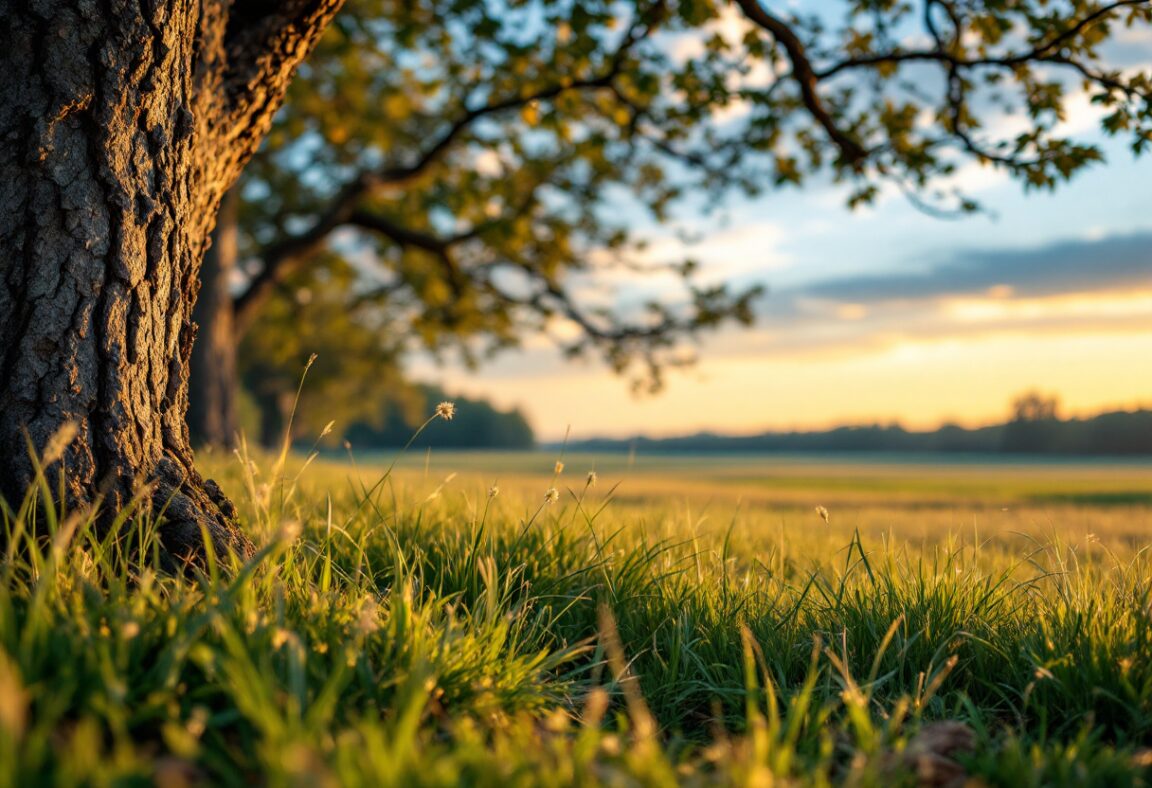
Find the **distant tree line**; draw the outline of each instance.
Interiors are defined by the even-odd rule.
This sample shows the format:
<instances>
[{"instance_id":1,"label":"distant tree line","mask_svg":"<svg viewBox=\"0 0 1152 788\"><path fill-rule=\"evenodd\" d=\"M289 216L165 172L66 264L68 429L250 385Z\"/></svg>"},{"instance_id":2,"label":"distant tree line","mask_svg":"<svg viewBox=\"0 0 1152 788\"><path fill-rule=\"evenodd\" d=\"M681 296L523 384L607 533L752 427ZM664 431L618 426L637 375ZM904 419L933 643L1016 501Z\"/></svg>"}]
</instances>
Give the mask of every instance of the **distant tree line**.
<instances>
[{"instance_id":1,"label":"distant tree line","mask_svg":"<svg viewBox=\"0 0 1152 788\"><path fill-rule=\"evenodd\" d=\"M439 401L450 400L455 403L455 413L451 422L435 418L420 434L412 444L412 448L505 449L529 449L535 446L534 432L520 409L501 410L484 401L449 395L435 386L417 386L418 395L427 405L423 408L387 408L380 422L357 421L349 426L344 436L356 449L401 447L407 444L419 426Z\"/></svg>"},{"instance_id":2,"label":"distant tree line","mask_svg":"<svg viewBox=\"0 0 1152 788\"><path fill-rule=\"evenodd\" d=\"M949 424L932 431L910 431L897 424L887 425L845 426L825 431L771 432L746 436L730 436L707 433L664 439L637 438L622 440L596 439L569 446L581 450L644 449L665 452L837 452L1002 453L1068 455L1152 455L1152 410L1106 412L1089 418L1061 419L1058 414L1055 399L1029 393L1016 400L1012 418L1004 423L971 429Z\"/></svg>"}]
</instances>

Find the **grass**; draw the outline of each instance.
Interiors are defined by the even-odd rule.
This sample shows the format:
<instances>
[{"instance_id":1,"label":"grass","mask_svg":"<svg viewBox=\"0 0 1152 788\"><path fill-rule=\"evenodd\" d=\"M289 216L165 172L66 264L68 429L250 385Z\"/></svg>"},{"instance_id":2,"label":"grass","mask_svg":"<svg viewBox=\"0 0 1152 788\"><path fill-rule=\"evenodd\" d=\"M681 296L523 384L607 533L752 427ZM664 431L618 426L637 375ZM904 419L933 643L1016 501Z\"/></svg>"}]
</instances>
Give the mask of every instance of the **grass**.
<instances>
[{"instance_id":1,"label":"grass","mask_svg":"<svg viewBox=\"0 0 1152 788\"><path fill-rule=\"evenodd\" d=\"M1107 498L1150 487L1138 469L1099 475L1079 469L984 471L829 467L765 468L741 462L625 461L575 456L559 474L548 459L406 456L394 467L317 463L302 471L296 458L209 458L207 466L234 497L261 550L247 563L182 581L125 556L117 544L95 538L90 514L43 507L43 489L3 517L7 551L0 563L0 785L141 783L145 784L398 785L943 784L966 777L991 785L1146 785L1152 778L1152 579L1147 498ZM40 546L23 536L39 527L53 533L51 543ZM543 499L553 485L563 493L555 505ZM594 461L599 478L593 487L584 476ZM137 518L144 542L151 538L146 518ZM813 509L828 506L827 524Z\"/></svg>"}]
</instances>

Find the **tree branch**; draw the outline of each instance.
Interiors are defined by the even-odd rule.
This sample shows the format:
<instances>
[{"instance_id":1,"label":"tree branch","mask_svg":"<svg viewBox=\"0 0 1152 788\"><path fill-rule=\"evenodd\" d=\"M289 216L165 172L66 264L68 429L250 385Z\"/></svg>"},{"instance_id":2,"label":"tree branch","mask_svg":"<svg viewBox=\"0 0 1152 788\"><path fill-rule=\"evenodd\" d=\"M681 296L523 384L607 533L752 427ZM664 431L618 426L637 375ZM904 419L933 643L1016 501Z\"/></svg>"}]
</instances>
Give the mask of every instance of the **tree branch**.
<instances>
[{"instance_id":1,"label":"tree branch","mask_svg":"<svg viewBox=\"0 0 1152 788\"><path fill-rule=\"evenodd\" d=\"M380 214L357 208L350 216L347 224L365 229L383 235L402 247L412 247L424 250L434 255L443 255L449 247L448 242L431 234L405 227Z\"/></svg>"},{"instance_id":2,"label":"tree branch","mask_svg":"<svg viewBox=\"0 0 1152 788\"><path fill-rule=\"evenodd\" d=\"M464 132L480 119L503 112L520 108L532 102L552 99L570 91L609 89L624 70L628 51L655 30L662 13L663 3L659 3L643 24L636 22L615 51L607 69L598 76L556 83L536 91L502 98L467 111L458 116L439 137L410 163L362 172L331 200L326 211L304 232L271 242L257 255L264 266L235 300L237 328L243 332L274 283L286 277L311 254L317 251L331 232L348 222L362 199L377 188L404 185L422 174L443 157ZM329 0L338 3L344 0Z\"/></svg>"},{"instance_id":3,"label":"tree branch","mask_svg":"<svg viewBox=\"0 0 1152 788\"><path fill-rule=\"evenodd\" d=\"M944 62L960 68L995 67L1010 68L1034 61L1076 66L1081 63L1058 53L1060 46L1081 33L1091 25L1120 8L1147 4L1148 0L1116 0L1081 19L1066 31L1024 52L1011 52L998 56L988 56L976 58L966 58L947 52L926 13L926 25L939 45L937 49L897 50L843 59L826 68L814 71L817 80L824 80L847 70L913 62Z\"/></svg>"},{"instance_id":4,"label":"tree branch","mask_svg":"<svg viewBox=\"0 0 1152 788\"><path fill-rule=\"evenodd\" d=\"M227 121L214 130L225 150L236 152L235 175L256 149L270 127L274 113L280 107L294 70L315 45L345 0L286 0L282 3L263 0L237 0L227 7L228 20L222 44L223 60L219 88L227 113Z\"/></svg>"},{"instance_id":5,"label":"tree branch","mask_svg":"<svg viewBox=\"0 0 1152 788\"><path fill-rule=\"evenodd\" d=\"M801 100L809 113L817 122L840 151L846 163L858 169L869 154L860 144L839 128L827 109L818 91L819 77L813 68L805 47L789 25L763 8L757 0L735 0L748 19L769 32L784 49L792 66L791 76L800 89Z\"/></svg>"}]
</instances>

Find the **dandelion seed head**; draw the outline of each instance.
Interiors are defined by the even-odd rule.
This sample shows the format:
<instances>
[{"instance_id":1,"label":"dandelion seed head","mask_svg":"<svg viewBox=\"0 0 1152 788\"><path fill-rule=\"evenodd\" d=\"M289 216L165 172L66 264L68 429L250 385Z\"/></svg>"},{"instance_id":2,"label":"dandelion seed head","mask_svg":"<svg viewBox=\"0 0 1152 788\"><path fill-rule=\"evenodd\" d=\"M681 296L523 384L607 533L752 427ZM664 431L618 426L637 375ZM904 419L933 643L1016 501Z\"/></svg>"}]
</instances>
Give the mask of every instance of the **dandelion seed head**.
<instances>
[{"instance_id":1,"label":"dandelion seed head","mask_svg":"<svg viewBox=\"0 0 1152 788\"><path fill-rule=\"evenodd\" d=\"M448 421L452 420L455 414L456 407L454 403L450 401L442 401L436 407L435 412L435 416Z\"/></svg>"},{"instance_id":2,"label":"dandelion seed head","mask_svg":"<svg viewBox=\"0 0 1152 788\"><path fill-rule=\"evenodd\" d=\"M56 462L63 457L68 447L79 434L79 425L75 422L70 421L64 423L48 440L42 455L42 463L46 466Z\"/></svg>"},{"instance_id":3,"label":"dandelion seed head","mask_svg":"<svg viewBox=\"0 0 1152 788\"><path fill-rule=\"evenodd\" d=\"M292 519L287 519L282 522L277 535L278 539L285 543L291 543L297 540L301 535L303 531L303 525L298 520Z\"/></svg>"},{"instance_id":4,"label":"dandelion seed head","mask_svg":"<svg viewBox=\"0 0 1152 788\"><path fill-rule=\"evenodd\" d=\"M551 487L546 492L544 498L545 502L549 504L556 503L559 499L560 495L556 487Z\"/></svg>"},{"instance_id":5,"label":"dandelion seed head","mask_svg":"<svg viewBox=\"0 0 1152 788\"><path fill-rule=\"evenodd\" d=\"M378 630L380 626L379 619L379 607L374 599L370 597L365 597L361 603L356 625L357 630L362 634L367 635L372 633Z\"/></svg>"},{"instance_id":6,"label":"dandelion seed head","mask_svg":"<svg viewBox=\"0 0 1152 788\"><path fill-rule=\"evenodd\" d=\"M205 732L210 716L209 710L203 706L196 706L193 709L187 722L186 729L193 737L199 738Z\"/></svg>"},{"instance_id":7,"label":"dandelion seed head","mask_svg":"<svg viewBox=\"0 0 1152 788\"><path fill-rule=\"evenodd\" d=\"M295 634L286 629L282 628L277 628L273 633L271 643L273 649L278 650L295 638Z\"/></svg>"}]
</instances>

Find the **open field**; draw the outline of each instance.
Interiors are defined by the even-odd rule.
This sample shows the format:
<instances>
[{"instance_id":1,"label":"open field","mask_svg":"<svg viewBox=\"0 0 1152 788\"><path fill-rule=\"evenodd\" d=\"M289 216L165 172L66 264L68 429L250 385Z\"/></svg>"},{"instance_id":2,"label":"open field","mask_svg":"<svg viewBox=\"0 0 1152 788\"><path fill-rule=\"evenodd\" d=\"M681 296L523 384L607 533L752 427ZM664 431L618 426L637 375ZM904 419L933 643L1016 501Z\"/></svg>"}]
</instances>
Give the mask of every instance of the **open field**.
<instances>
[{"instance_id":1,"label":"open field","mask_svg":"<svg viewBox=\"0 0 1152 788\"><path fill-rule=\"evenodd\" d=\"M378 459L277 469L272 458L208 460L263 548L230 580L223 571L185 582L137 567L126 581L122 551L93 539L89 519L64 515L48 550L10 548L0 573L0 784L107 782L323 784L836 784L1145 785L1152 777L1152 468L1141 464L901 464L863 460L566 456L557 475L554 455L404 455L390 473ZM26 531L34 517L28 508L5 515L6 531Z\"/></svg>"},{"instance_id":2,"label":"open field","mask_svg":"<svg viewBox=\"0 0 1152 788\"><path fill-rule=\"evenodd\" d=\"M951 458L939 455L905 458L895 455L623 456L607 454L443 452L401 457L393 472L399 488L413 495L435 491L474 509L492 483L531 502L555 485L569 502L583 495L598 504L609 500L608 517L672 541L687 537L727 538L749 550L765 549L797 561L819 561L844 548L856 529L871 545L904 545L919 550L958 542L1019 557L1037 544L1106 544L1110 550L1136 550L1152 542L1152 461L1005 461L1003 457ZM597 472L597 488L583 492L588 471ZM826 524L815 515L818 505L830 513ZM559 457L565 471L557 477L554 465Z\"/></svg>"}]
</instances>

